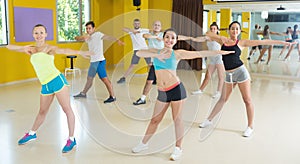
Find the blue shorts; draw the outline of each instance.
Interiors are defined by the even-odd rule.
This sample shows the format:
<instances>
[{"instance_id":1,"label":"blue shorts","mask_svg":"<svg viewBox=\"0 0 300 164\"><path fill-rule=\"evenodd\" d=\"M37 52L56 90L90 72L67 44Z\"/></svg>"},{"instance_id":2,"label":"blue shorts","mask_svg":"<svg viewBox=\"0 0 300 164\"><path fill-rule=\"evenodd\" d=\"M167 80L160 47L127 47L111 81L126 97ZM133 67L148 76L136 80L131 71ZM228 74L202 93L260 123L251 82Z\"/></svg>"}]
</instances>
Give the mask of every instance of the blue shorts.
<instances>
[{"instance_id":1,"label":"blue shorts","mask_svg":"<svg viewBox=\"0 0 300 164\"><path fill-rule=\"evenodd\" d=\"M64 86L69 86L69 85L64 75L62 74L59 75L46 84L42 85L41 94L44 95L50 95L58 92L62 89L63 89Z\"/></svg>"},{"instance_id":2,"label":"blue shorts","mask_svg":"<svg viewBox=\"0 0 300 164\"><path fill-rule=\"evenodd\" d=\"M105 78L107 77L106 68L106 60L101 60L103 61L91 62L90 65L88 72L88 77L95 77L95 76L97 72L100 79Z\"/></svg>"}]
</instances>

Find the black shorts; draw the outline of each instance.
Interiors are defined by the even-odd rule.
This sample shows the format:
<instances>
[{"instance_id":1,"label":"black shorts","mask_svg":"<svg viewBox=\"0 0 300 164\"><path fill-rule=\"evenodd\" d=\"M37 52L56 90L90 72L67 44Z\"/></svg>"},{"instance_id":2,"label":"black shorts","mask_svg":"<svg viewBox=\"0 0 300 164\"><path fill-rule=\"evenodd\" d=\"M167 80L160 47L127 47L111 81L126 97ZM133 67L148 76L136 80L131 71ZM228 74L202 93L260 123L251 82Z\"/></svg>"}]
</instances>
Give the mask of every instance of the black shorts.
<instances>
[{"instance_id":1,"label":"black shorts","mask_svg":"<svg viewBox=\"0 0 300 164\"><path fill-rule=\"evenodd\" d=\"M262 49L262 45L257 45L259 46L254 46L252 48L253 50L257 48L258 47L259 51L260 50Z\"/></svg>"},{"instance_id":2,"label":"black shorts","mask_svg":"<svg viewBox=\"0 0 300 164\"><path fill-rule=\"evenodd\" d=\"M162 102L166 102L177 101L185 99L187 97L185 88L184 87L182 83L181 83L174 88L168 91L162 91L158 90L158 95L157 100L161 101Z\"/></svg>"},{"instance_id":3,"label":"black shorts","mask_svg":"<svg viewBox=\"0 0 300 164\"><path fill-rule=\"evenodd\" d=\"M155 70L153 65L152 64L149 70L147 80L151 80L155 81L156 79Z\"/></svg>"}]
</instances>

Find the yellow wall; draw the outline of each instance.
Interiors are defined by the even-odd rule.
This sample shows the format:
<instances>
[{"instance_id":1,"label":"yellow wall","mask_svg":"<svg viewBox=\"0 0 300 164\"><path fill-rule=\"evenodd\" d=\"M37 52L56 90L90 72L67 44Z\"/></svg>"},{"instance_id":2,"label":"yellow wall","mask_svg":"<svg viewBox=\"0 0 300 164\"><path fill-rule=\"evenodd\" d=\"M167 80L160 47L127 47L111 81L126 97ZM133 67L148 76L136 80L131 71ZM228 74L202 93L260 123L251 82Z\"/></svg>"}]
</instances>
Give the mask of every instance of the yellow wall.
<instances>
[{"instance_id":1,"label":"yellow wall","mask_svg":"<svg viewBox=\"0 0 300 164\"><path fill-rule=\"evenodd\" d=\"M105 52L104 50L108 65L112 64L116 64L120 62L126 54L130 54L132 50L131 41L128 35L122 32L122 27L127 26L132 28L132 18L140 18L142 23L142 27L147 28L151 28L152 23L158 14L154 15L152 10L159 10L159 19L162 21L164 29L171 26L172 0L164 0L164 3L160 0L142 0L141 12L136 11L136 7L133 6L132 0L91 0L91 19L95 22L97 27L106 34L114 36L122 40L127 44L124 46L120 46L115 43L107 41L104 42ZM30 63L28 55L21 53L9 51L4 47L0 47L0 58L1 56L0 65L0 84L29 79L37 77ZM56 35L56 0L46 2L39 0L8 0L8 25L10 34L9 43L12 44L22 45L33 44L33 42L26 42L16 43L14 39L14 25L13 8L16 7L44 8L53 10L53 17L54 41L47 41L49 44L56 45L63 48L81 49L86 49L86 45L81 43L74 43L58 44ZM59 70L63 72L66 65L65 55L55 55L55 63ZM79 56L76 63L76 67L84 68L88 68L89 61Z\"/></svg>"}]
</instances>

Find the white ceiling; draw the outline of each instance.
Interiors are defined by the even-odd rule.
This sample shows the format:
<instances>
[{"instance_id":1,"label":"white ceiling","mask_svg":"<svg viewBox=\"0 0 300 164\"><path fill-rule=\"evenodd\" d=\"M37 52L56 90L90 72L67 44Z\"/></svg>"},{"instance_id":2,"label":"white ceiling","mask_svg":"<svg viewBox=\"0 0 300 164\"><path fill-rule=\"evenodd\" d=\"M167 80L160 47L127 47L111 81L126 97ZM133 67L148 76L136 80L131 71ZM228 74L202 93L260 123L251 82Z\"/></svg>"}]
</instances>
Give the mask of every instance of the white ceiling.
<instances>
[{"instance_id":1,"label":"white ceiling","mask_svg":"<svg viewBox=\"0 0 300 164\"><path fill-rule=\"evenodd\" d=\"M219 3L215 5L204 5L204 9L211 10L219 10L222 8L231 8L233 12L256 12L260 11L279 12L299 12L300 14L300 0L299 1L289 2L284 1L280 2L270 2L264 3L257 2L249 3L244 2L228 3ZM277 8L281 6L286 9L283 11L278 11Z\"/></svg>"}]
</instances>

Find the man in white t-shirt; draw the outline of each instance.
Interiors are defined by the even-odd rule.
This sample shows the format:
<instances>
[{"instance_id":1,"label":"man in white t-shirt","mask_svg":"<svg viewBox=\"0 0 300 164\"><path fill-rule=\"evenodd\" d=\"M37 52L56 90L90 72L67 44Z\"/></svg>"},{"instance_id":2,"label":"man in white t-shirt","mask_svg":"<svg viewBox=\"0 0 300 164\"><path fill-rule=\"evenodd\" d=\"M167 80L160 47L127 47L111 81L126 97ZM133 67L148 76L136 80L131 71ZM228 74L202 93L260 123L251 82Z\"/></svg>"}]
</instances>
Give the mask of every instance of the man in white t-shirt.
<instances>
[{"instance_id":1,"label":"man in white t-shirt","mask_svg":"<svg viewBox=\"0 0 300 164\"><path fill-rule=\"evenodd\" d=\"M99 77L105 85L109 93L110 97L103 102L106 103L110 103L115 101L116 99L114 95L113 88L111 83L107 76L106 69L106 61L103 52L103 40L118 41L119 46L120 45L124 45L124 43L114 37L110 36L107 35L97 31L96 33L95 28L95 23L92 21L90 21L86 23L86 31L88 35L78 36L74 38L78 41L85 41L88 45L89 51L93 52L96 54L91 56L90 61L90 66L88 72L87 81L83 90L78 94L73 97L76 98L86 98L86 94L91 87L93 83L94 77L95 77L97 73Z\"/></svg>"},{"instance_id":2,"label":"man in white t-shirt","mask_svg":"<svg viewBox=\"0 0 300 164\"><path fill-rule=\"evenodd\" d=\"M132 42L134 52L133 55L131 62L131 64L127 70L124 74L117 82L119 84L123 83L126 81L126 77L130 74L136 64L138 64L138 63L140 59L136 54L137 51L143 49L148 49L145 39L143 36L144 34L149 33L149 29L146 29L140 28L140 20L135 18L133 24L134 28L133 30L129 28L123 28L123 31L127 32L130 35ZM151 59L149 58L144 58L146 62L150 67L151 64Z\"/></svg>"}]
</instances>

